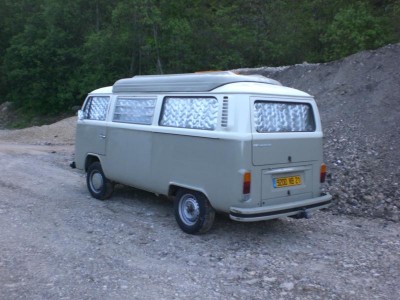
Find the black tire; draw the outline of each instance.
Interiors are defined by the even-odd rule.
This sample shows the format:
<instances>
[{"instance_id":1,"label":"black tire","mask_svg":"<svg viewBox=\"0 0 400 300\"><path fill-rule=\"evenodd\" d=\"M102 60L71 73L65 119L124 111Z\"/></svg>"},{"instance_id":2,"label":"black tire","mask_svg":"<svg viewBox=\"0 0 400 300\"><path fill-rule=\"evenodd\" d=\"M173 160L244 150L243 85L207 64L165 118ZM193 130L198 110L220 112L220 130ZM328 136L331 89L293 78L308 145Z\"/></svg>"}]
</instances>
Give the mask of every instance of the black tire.
<instances>
[{"instance_id":1,"label":"black tire","mask_svg":"<svg viewBox=\"0 0 400 300\"><path fill-rule=\"evenodd\" d=\"M104 200L109 198L112 194L114 189L114 184L109 180L105 176L101 166L100 162L94 162L87 168L87 173L86 180L88 189L91 195L95 198L100 200Z\"/></svg>"},{"instance_id":2,"label":"black tire","mask_svg":"<svg viewBox=\"0 0 400 300\"><path fill-rule=\"evenodd\" d=\"M180 228L185 232L189 234L200 234L209 231L213 224L215 216L215 211L212 207L207 198L204 194L194 191L184 189L180 189L177 193L174 203L174 212L176 220Z\"/></svg>"}]
</instances>

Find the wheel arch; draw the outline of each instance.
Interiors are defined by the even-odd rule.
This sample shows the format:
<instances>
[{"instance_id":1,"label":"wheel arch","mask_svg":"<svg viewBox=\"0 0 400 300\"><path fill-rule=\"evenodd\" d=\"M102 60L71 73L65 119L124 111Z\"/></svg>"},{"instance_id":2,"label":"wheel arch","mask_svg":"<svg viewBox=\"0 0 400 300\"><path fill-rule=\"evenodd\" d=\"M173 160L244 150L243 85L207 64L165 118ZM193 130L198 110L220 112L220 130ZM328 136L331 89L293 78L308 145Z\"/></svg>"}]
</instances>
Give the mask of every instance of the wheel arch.
<instances>
[{"instance_id":1,"label":"wheel arch","mask_svg":"<svg viewBox=\"0 0 400 300\"><path fill-rule=\"evenodd\" d=\"M193 191L201 193L207 198L211 205L212 205L211 199L210 198L208 194L205 190L205 189L198 187L184 184L172 182L169 185L168 192L168 196L171 197L175 197L179 189L184 189Z\"/></svg>"},{"instance_id":2,"label":"wheel arch","mask_svg":"<svg viewBox=\"0 0 400 300\"><path fill-rule=\"evenodd\" d=\"M87 154L85 161L85 167L84 165L85 169L84 167L85 172L86 172L88 168L92 163L96 162L100 162L101 165L101 162L100 157L96 154L88 153L90 154Z\"/></svg>"}]
</instances>

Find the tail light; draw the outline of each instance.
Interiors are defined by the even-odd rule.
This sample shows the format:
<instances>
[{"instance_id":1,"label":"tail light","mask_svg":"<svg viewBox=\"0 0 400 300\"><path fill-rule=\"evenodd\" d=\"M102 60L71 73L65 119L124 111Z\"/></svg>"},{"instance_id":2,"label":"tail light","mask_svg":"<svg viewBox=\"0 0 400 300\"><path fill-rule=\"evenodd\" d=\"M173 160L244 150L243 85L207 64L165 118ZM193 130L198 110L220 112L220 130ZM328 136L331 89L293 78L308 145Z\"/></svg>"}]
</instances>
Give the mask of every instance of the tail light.
<instances>
[{"instance_id":1,"label":"tail light","mask_svg":"<svg viewBox=\"0 0 400 300\"><path fill-rule=\"evenodd\" d=\"M325 182L326 175L327 169L326 165L323 163L321 164L320 173L320 182L323 183Z\"/></svg>"},{"instance_id":2,"label":"tail light","mask_svg":"<svg viewBox=\"0 0 400 300\"><path fill-rule=\"evenodd\" d=\"M245 172L243 175L243 194L250 194L251 184L251 173L249 172Z\"/></svg>"}]
</instances>

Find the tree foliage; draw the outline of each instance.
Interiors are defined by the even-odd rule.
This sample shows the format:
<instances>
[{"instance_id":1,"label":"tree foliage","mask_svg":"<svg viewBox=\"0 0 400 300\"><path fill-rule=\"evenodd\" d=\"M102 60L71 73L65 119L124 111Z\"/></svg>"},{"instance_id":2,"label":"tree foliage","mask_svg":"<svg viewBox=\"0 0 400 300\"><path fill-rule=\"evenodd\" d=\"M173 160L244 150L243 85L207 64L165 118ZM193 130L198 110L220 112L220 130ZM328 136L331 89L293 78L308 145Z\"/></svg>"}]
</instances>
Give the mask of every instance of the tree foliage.
<instances>
[{"instance_id":1,"label":"tree foliage","mask_svg":"<svg viewBox=\"0 0 400 300\"><path fill-rule=\"evenodd\" d=\"M325 34L322 39L325 45L325 58L329 60L337 59L365 49L373 49L391 41L390 29L388 25L388 20L381 16L374 14L372 6L362 2L358 2L350 6L339 10L334 19L328 27Z\"/></svg>"},{"instance_id":2,"label":"tree foliage","mask_svg":"<svg viewBox=\"0 0 400 300\"><path fill-rule=\"evenodd\" d=\"M319 62L336 59L364 49L374 49L387 43L400 41L400 0L366 0L362 1L326 0L276 0L272 1L256 0L241 1L237 0L195 0L191 1L177 0L96 0L92 1L80 0L65 1L57 0L0 0L0 102L12 101L20 110L41 115L57 114L82 103L83 98L91 89L112 84L116 79L142 74L174 73L268 65L272 66L299 63L304 61Z\"/></svg>"}]
</instances>

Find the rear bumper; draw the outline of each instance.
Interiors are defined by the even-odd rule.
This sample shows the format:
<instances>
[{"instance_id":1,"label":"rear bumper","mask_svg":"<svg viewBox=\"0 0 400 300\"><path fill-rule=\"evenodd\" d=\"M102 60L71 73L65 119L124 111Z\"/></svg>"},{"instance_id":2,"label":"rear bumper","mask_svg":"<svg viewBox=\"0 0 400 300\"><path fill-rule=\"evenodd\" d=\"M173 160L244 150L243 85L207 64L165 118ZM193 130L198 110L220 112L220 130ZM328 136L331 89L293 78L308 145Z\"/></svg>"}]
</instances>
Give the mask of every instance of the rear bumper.
<instances>
[{"instance_id":1,"label":"rear bumper","mask_svg":"<svg viewBox=\"0 0 400 300\"><path fill-rule=\"evenodd\" d=\"M289 203L278 205L268 206L264 207L248 208L243 208L231 207L229 216L233 220L244 222L248 222L266 220L295 215L305 211L308 212L325 208L329 207L331 203L332 196L329 194L322 194L320 197Z\"/></svg>"}]
</instances>

